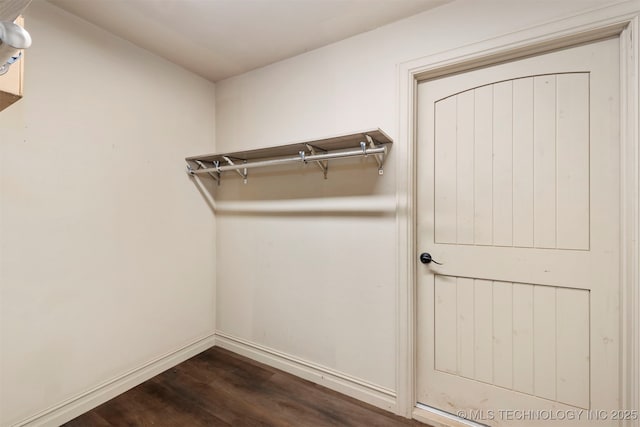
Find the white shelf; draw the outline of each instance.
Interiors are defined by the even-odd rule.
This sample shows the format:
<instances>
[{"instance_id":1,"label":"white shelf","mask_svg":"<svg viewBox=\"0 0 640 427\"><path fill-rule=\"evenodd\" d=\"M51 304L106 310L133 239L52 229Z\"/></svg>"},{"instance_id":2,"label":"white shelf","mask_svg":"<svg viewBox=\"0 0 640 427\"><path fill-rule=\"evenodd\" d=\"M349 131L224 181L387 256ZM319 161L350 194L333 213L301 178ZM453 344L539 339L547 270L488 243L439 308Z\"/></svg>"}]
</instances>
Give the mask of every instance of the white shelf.
<instances>
[{"instance_id":1,"label":"white shelf","mask_svg":"<svg viewBox=\"0 0 640 427\"><path fill-rule=\"evenodd\" d=\"M239 173L246 183L248 175L248 169L260 167L266 167L290 163L316 163L327 178L328 161L349 157L370 156L375 158L378 168L379 174L383 175L383 167L388 148L392 141L390 137L380 129L374 129L365 131L323 139L244 151L211 154L187 157L187 172L193 175L207 174L214 178L219 184L223 173L229 171Z\"/></svg>"}]
</instances>

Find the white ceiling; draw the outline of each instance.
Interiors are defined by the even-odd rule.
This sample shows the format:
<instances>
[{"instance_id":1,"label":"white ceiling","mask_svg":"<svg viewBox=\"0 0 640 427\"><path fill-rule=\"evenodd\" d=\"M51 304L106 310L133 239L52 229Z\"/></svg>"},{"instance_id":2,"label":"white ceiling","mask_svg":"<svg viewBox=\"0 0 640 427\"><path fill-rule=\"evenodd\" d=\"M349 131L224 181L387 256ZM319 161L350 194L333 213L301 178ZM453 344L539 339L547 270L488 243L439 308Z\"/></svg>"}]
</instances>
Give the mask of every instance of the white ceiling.
<instances>
[{"instance_id":1,"label":"white ceiling","mask_svg":"<svg viewBox=\"0 0 640 427\"><path fill-rule=\"evenodd\" d=\"M0 21L14 21L23 11L29 4L32 0L0 0Z\"/></svg>"},{"instance_id":2,"label":"white ceiling","mask_svg":"<svg viewBox=\"0 0 640 427\"><path fill-rule=\"evenodd\" d=\"M182 66L212 81L223 79L332 43L440 5L452 0L49 0L50 2L135 44Z\"/></svg>"}]
</instances>

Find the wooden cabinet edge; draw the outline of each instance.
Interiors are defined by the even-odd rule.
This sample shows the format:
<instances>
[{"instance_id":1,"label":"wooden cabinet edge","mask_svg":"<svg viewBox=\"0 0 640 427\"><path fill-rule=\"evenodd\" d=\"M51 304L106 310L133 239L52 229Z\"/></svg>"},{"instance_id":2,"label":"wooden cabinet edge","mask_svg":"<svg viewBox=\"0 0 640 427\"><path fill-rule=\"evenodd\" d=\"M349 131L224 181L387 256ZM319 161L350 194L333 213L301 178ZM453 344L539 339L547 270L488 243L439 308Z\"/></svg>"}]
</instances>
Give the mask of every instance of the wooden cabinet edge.
<instances>
[{"instance_id":1,"label":"wooden cabinet edge","mask_svg":"<svg viewBox=\"0 0 640 427\"><path fill-rule=\"evenodd\" d=\"M24 50L23 55L16 63L12 65L8 72L0 77L0 111L1 111L7 108L23 97L24 64ZM24 18L21 16L14 21L19 25L24 26Z\"/></svg>"}]
</instances>

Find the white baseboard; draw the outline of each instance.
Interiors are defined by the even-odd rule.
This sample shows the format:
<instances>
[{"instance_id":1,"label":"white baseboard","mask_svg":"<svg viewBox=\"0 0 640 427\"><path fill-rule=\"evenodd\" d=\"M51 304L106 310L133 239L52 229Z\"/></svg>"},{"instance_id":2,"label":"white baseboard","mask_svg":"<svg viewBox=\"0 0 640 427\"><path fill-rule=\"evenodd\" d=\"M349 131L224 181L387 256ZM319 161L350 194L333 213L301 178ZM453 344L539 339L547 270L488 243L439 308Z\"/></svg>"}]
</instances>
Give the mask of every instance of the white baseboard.
<instances>
[{"instance_id":1,"label":"white baseboard","mask_svg":"<svg viewBox=\"0 0 640 427\"><path fill-rule=\"evenodd\" d=\"M276 368L388 411L396 412L396 392L388 389L328 368L221 332L216 333L199 339L175 351L162 356L124 374L103 383L86 392L69 399L28 418L12 425L12 427L57 427L138 385L158 374L210 348L215 345Z\"/></svg>"},{"instance_id":2,"label":"white baseboard","mask_svg":"<svg viewBox=\"0 0 640 427\"><path fill-rule=\"evenodd\" d=\"M13 425L13 427L57 427L92 409L164 371L214 346L216 337L212 334L201 338L177 350L164 355L126 373L101 384L86 392L72 398Z\"/></svg>"},{"instance_id":3,"label":"white baseboard","mask_svg":"<svg viewBox=\"0 0 640 427\"><path fill-rule=\"evenodd\" d=\"M395 413L396 407L396 392L392 390L382 387L317 364L303 360L294 356L274 350L264 346L217 331L215 337L215 344L220 347L297 376L375 406Z\"/></svg>"}]
</instances>

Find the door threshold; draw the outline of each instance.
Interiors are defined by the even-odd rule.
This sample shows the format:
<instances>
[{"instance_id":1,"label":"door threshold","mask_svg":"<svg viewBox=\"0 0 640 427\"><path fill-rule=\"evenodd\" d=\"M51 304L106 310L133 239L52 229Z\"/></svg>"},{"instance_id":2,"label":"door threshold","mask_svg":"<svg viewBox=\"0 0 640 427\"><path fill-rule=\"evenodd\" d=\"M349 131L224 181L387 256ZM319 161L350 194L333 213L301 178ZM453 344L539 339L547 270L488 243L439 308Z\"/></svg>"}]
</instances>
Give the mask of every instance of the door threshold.
<instances>
[{"instance_id":1,"label":"door threshold","mask_svg":"<svg viewBox=\"0 0 640 427\"><path fill-rule=\"evenodd\" d=\"M484 424L482 424L469 420L460 417L442 410L420 403L416 403L415 409L420 410L418 411L414 410L413 417L419 421L427 423L435 427L488 427Z\"/></svg>"}]
</instances>

